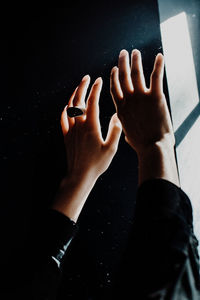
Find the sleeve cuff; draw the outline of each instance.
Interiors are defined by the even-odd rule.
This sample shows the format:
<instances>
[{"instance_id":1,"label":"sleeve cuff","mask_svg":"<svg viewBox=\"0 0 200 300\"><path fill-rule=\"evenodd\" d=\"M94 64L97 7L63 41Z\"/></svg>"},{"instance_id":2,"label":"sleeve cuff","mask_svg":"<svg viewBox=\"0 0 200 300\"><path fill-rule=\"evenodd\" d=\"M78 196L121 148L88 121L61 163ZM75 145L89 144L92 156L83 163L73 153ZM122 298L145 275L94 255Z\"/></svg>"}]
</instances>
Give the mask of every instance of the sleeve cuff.
<instances>
[{"instance_id":1,"label":"sleeve cuff","mask_svg":"<svg viewBox=\"0 0 200 300\"><path fill-rule=\"evenodd\" d=\"M142 183L137 192L137 199L136 210L140 215L143 214L143 217L147 218L156 219L162 219L174 217L177 214L181 219L191 227L193 227L193 217L192 208L190 200L184 191L180 188L171 182L163 179L152 179L146 181Z\"/></svg>"},{"instance_id":2,"label":"sleeve cuff","mask_svg":"<svg viewBox=\"0 0 200 300\"><path fill-rule=\"evenodd\" d=\"M45 214L42 218L40 225L41 229L39 233L39 237L41 248L40 255L44 255L46 257L51 257L55 260L61 262L62 259L71 241L77 233L78 229L78 225L73 221L69 218L63 214L57 211L52 209L48 209Z\"/></svg>"}]
</instances>

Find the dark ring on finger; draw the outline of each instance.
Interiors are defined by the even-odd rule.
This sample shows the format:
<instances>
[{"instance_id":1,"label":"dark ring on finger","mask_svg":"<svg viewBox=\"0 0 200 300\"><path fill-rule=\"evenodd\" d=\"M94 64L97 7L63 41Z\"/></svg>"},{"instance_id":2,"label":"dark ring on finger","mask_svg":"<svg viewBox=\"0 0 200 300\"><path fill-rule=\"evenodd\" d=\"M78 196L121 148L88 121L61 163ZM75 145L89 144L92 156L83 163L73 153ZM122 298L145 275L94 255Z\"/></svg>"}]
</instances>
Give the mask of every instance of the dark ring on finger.
<instances>
[{"instance_id":1,"label":"dark ring on finger","mask_svg":"<svg viewBox=\"0 0 200 300\"><path fill-rule=\"evenodd\" d=\"M67 114L70 118L79 116L84 115L86 111L85 108L80 107L76 106L72 107L67 108Z\"/></svg>"}]
</instances>

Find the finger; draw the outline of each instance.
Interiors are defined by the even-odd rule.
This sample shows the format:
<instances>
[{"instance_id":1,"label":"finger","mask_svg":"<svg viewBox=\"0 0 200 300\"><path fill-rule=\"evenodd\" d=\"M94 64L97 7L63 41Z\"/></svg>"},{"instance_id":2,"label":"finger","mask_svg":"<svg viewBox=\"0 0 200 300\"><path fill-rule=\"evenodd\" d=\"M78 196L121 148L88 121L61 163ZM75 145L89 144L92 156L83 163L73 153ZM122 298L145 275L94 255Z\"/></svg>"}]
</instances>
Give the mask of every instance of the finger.
<instances>
[{"instance_id":1,"label":"finger","mask_svg":"<svg viewBox=\"0 0 200 300\"><path fill-rule=\"evenodd\" d=\"M130 73L129 55L127 51L126 50L122 50L120 53L118 62L119 72L119 79L122 91L125 96L133 91L133 88Z\"/></svg>"},{"instance_id":2,"label":"finger","mask_svg":"<svg viewBox=\"0 0 200 300\"><path fill-rule=\"evenodd\" d=\"M146 89L145 79L144 76L142 63L142 59L141 54L139 50L136 49L132 51L131 58L131 77L133 85L134 91L137 92L144 92Z\"/></svg>"},{"instance_id":3,"label":"finger","mask_svg":"<svg viewBox=\"0 0 200 300\"><path fill-rule=\"evenodd\" d=\"M85 107L85 98L90 81L90 77L91 76L87 75L86 76L85 75L79 85L73 100L73 106L80 106Z\"/></svg>"},{"instance_id":4,"label":"finger","mask_svg":"<svg viewBox=\"0 0 200 300\"><path fill-rule=\"evenodd\" d=\"M91 89L87 102L86 115L87 115L86 118L87 123L89 124L100 132L101 132L101 128L99 118L99 99L102 87L102 78L100 77L96 79Z\"/></svg>"},{"instance_id":5,"label":"finger","mask_svg":"<svg viewBox=\"0 0 200 300\"><path fill-rule=\"evenodd\" d=\"M112 68L110 78L110 92L115 106L117 111L118 106L120 105L120 101L124 100L123 99L123 95L120 84L119 79L119 70L116 66Z\"/></svg>"},{"instance_id":6,"label":"finger","mask_svg":"<svg viewBox=\"0 0 200 300\"><path fill-rule=\"evenodd\" d=\"M154 65L154 68L152 74L151 73L150 88L151 92L159 96L163 94L163 83L164 65L164 58L162 54L160 52L156 57Z\"/></svg>"},{"instance_id":7,"label":"finger","mask_svg":"<svg viewBox=\"0 0 200 300\"><path fill-rule=\"evenodd\" d=\"M70 98L68 102L68 107L72 107L73 105L73 100L75 95L78 88L78 86L77 86Z\"/></svg>"},{"instance_id":8,"label":"finger","mask_svg":"<svg viewBox=\"0 0 200 300\"><path fill-rule=\"evenodd\" d=\"M69 122L70 117L69 119L66 112L66 110L68 106L67 104L62 112L60 122L62 130L63 135L65 136L68 132L70 127Z\"/></svg>"},{"instance_id":9,"label":"finger","mask_svg":"<svg viewBox=\"0 0 200 300\"><path fill-rule=\"evenodd\" d=\"M68 107L72 107L73 105L73 100L75 96L76 92L78 88L78 86L77 86L70 98L68 102L68 104L65 108L66 112L67 115L67 109ZM69 130L72 128L75 123L75 119L73 118L69 118L71 117L66 116L68 120L69 128Z\"/></svg>"},{"instance_id":10,"label":"finger","mask_svg":"<svg viewBox=\"0 0 200 300\"><path fill-rule=\"evenodd\" d=\"M119 120L116 113L112 116L112 117L110 121L107 136L104 145L108 150L110 150L115 153L117 150L121 134L122 130L121 122Z\"/></svg>"}]
</instances>

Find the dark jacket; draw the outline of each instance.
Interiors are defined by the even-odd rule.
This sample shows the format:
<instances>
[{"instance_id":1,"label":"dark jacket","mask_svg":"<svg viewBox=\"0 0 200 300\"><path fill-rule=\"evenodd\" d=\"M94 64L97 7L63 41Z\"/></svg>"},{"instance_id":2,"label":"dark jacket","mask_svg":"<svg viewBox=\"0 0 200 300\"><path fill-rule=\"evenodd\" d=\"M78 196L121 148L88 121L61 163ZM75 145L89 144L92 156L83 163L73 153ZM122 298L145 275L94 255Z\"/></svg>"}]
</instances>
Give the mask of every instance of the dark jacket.
<instances>
[{"instance_id":1,"label":"dark jacket","mask_svg":"<svg viewBox=\"0 0 200 300\"><path fill-rule=\"evenodd\" d=\"M129 242L127 250L121 263L114 288L113 299L127 300L131 299L140 300L152 299L157 300L196 300L200 299L200 291L199 258L197 250L198 242L193 231L193 224L192 209L190 201L186 194L179 188L175 185L165 180L159 179L145 181L138 189L137 194L136 211L133 229ZM65 259L65 254L71 241L76 234L78 228L76 224L64 215L54 210L48 210L42 218L42 225L39 230L32 230L38 233L32 236L29 242L29 246L34 254L32 258L27 263L27 267L32 270L35 270L31 277L27 276L22 285L23 287L20 292L20 299L35 300L55 300L57 294L62 273L62 266Z\"/></svg>"},{"instance_id":2,"label":"dark jacket","mask_svg":"<svg viewBox=\"0 0 200 300\"><path fill-rule=\"evenodd\" d=\"M170 182L160 179L155 179L144 182L137 191L137 198L135 220L133 230L125 257L119 272L118 280L116 286L116 293L114 299L129 299L144 300L148 299L159 300L196 300L200 299L199 255L197 250L198 242L193 231L193 222L192 207L188 196L179 188ZM131 293L134 297L129 297Z\"/></svg>"}]
</instances>

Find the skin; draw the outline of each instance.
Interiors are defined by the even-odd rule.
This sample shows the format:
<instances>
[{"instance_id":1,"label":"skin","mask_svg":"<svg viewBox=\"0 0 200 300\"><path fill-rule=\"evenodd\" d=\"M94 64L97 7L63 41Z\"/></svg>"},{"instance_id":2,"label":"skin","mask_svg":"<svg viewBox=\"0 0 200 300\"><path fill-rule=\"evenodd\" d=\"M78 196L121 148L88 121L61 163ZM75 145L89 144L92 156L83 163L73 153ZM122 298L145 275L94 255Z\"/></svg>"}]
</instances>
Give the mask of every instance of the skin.
<instances>
[{"instance_id":1,"label":"skin","mask_svg":"<svg viewBox=\"0 0 200 300\"><path fill-rule=\"evenodd\" d=\"M67 105L64 109L61 116L61 126L66 150L67 166L68 172L66 176L62 181L54 201L53 208L59 211L67 216L71 219L76 222L80 213L89 194L99 176L105 172L109 166L117 150L122 130L121 124L116 114L113 115L110 121L107 136L105 140L102 137L101 128L99 118L99 99L102 86L102 79L98 78L94 83L90 91L87 101L85 102L85 98L91 78L86 74L72 95L68 103L68 107L75 106L86 107L86 115L73 118L68 118L66 111Z\"/></svg>"},{"instance_id":2,"label":"skin","mask_svg":"<svg viewBox=\"0 0 200 300\"><path fill-rule=\"evenodd\" d=\"M66 151L67 165L68 173L61 183L55 198L52 208L57 210L64 214L76 222L88 196L99 176L105 172L109 166L117 150L122 128L125 135L125 140L136 152L138 156L139 170L139 186L146 180L158 178L166 179L180 187L174 149L175 139L171 121L163 89L163 84L164 60L162 54L158 54L155 60L154 67L151 75L150 88L146 87L143 71L141 55L138 50L133 50L131 56L131 66L129 63L129 55L126 50L122 50L119 55L118 66L112 69L110 77L110 90L116 110L110 121L107 137L103 140L101 132L101 128L99 120L99 99L102 86L102 79L98 78L94 83L90 91L87 101L85 101L86 94L90 81L90 77L86 74L72 95L67 106L80 106L86 108L86 115L74 118L69 118L66 113L66 106L63 111L61 117L61 124Z\"/></svg>"},{"instance_id":3,"label":"skin","mask_svg":"<svg viewBox=\"0 0 200 300\"><path fill-rule=\"evenodd\" d=\"M137 50L133 50L131 54L131 66L129 63L129 56L127 50L122 50L119 55L118 66L113 68L111 72L110 83L110 89L112 97L119 120L120 119L127 143L135 150L138 156L139 166L139 185L147 179L160 178L168 180L179 186L179 180L174 151L175 139L170 116L165 96L163 92L164 59L162 54L157 54L150 80L150 88L146 87L142 63L141 53Z\"/></svg>"}]
</instances>

